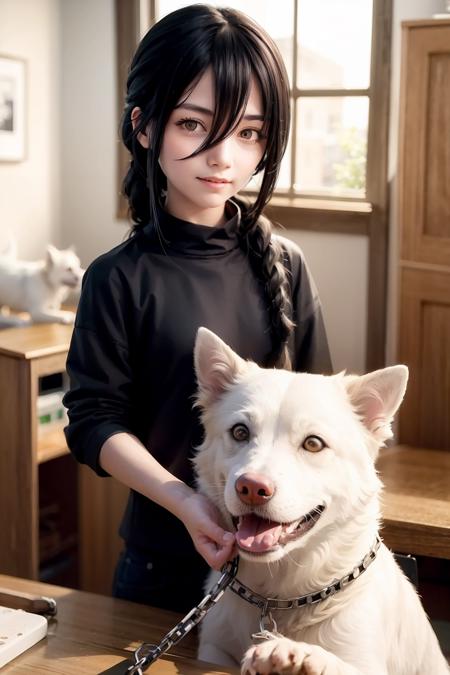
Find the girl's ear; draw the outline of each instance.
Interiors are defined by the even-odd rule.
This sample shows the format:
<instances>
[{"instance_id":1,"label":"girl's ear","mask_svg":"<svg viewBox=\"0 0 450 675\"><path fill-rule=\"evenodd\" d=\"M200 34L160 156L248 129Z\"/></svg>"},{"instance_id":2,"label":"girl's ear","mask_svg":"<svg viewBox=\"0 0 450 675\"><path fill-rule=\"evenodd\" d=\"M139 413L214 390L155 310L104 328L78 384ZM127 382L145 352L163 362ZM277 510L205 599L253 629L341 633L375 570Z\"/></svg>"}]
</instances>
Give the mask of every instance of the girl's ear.
<instances>
[{"instance_id":1,"label":"girl's ear","mask_svg":"<svg viewBox=\"0 0 450 675\"><path fill-rule=\"evenodd\" d=\"M131 120L134 131L139 124L141 113L141 109L138 107L134 107L131 113ZM148 127L147 129L147 133L138 132L137 138L140 143L144 148L148 149L149 145Z\"/></svg>"}]
</instances>

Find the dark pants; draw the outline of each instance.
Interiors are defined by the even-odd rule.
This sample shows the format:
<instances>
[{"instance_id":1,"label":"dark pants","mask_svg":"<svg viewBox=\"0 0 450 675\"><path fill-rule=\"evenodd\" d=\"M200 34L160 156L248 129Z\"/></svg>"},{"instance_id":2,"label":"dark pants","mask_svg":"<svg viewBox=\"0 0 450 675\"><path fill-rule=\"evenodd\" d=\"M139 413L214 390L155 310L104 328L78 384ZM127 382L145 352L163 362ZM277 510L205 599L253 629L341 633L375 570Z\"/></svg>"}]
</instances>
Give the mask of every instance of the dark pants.
<instances>
[{"instance_id":1,"label":"dark pants","mask_svg":"<svg viewBox=\"0 0 450 675\"><path fill-rule=\"evenodd\" d=\"M121 554L115 571L112 593L114 597L171 610L185 614L200 602L205 594L203 588L209 568L204 560L199 556L192 558L162 555L157 553L141 551L128 547Z\"/></svg>"}]
</instances>

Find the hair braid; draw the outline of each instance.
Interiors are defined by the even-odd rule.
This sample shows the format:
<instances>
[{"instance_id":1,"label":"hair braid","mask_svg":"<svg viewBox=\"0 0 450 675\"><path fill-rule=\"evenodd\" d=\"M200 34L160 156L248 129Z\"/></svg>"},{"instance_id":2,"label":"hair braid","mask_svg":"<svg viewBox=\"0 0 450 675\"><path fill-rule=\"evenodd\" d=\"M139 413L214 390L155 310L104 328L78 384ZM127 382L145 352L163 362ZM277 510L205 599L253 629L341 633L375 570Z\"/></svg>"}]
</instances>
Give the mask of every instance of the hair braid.
<instances>
[{"instance_id":1,"label":"hair braid","mask_svg":"<svg viewBox=\"0 0 450 675\"><path fill-rule=\"evenodd\" d=\"M290 297L290 286L288 278L289 273L283 262L283 249L279 243L272 235L272 229L270 221L264 216L260 216L254 224L246 222L245 212L243 212L240 235L241 245L247 250L254 273L263 282L268 304L269 321L272 333L273 348L267 365L279 367L290 370L292 366L288 345L289 337L295 325L291 318L292 314L292 305Z\"/></svg>"},{"instance_id":2,"label":"hair braid","mask_svg":"<svg viewBox=\"0 0 450 675\"><path fill-rule=\"evenodd\" d=\"M133 131L131 120L131 111L134 104L128 104L123 115L122 138L124 144L129 151L131 155L129 166L122 183L122 191L128 201L128 209L133 225L133 231L138 229L150 221L150 206L149 191L147 181L147 150L143 148L137 139L137 133Z\"/></svg>"}]
</instances>

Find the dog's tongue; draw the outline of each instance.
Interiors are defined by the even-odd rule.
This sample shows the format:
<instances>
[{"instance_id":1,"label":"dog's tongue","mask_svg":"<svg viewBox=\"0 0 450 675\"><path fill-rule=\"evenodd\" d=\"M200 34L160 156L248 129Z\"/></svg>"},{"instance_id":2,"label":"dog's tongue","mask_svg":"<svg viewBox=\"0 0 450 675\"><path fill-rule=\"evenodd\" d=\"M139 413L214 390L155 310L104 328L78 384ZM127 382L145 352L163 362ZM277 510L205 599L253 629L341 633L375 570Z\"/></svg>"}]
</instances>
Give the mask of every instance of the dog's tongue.
<instances>
[{"instance_id":1,"label":"dog's tongue","mask_svg":"<svg viewBox=\"0 0 450 675\"><path fill-rule=\"evenodd\" d=\"M263 552L272 548L277 544L282 532L282 524L260 518L254 514L248 514L241 517L236 535L238 545L244 549L254 552Z\"/></svg>"}]
</instances>

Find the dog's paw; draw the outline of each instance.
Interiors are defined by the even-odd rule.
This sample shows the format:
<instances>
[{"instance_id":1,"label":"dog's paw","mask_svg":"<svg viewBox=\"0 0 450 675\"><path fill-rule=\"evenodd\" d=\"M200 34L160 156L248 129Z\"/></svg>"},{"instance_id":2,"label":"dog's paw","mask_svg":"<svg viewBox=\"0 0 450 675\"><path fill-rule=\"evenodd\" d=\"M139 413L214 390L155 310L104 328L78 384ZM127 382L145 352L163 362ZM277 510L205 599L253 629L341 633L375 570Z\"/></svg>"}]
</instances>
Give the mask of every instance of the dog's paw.
<instances>
[{"instance_id":1,"label":"dog's paw","mask_svg":"<svg viewBox=\"0 0 450 675\"><path fill-rule=\"evenodd\" d=\"M241 675L345 675L344 664L332 654L318 646L295 641L282 637L268 640L258 645L249 648L243 658L241 668ZM347 672L355 673L351 667Z\"/></svg>"}]
</instances>

